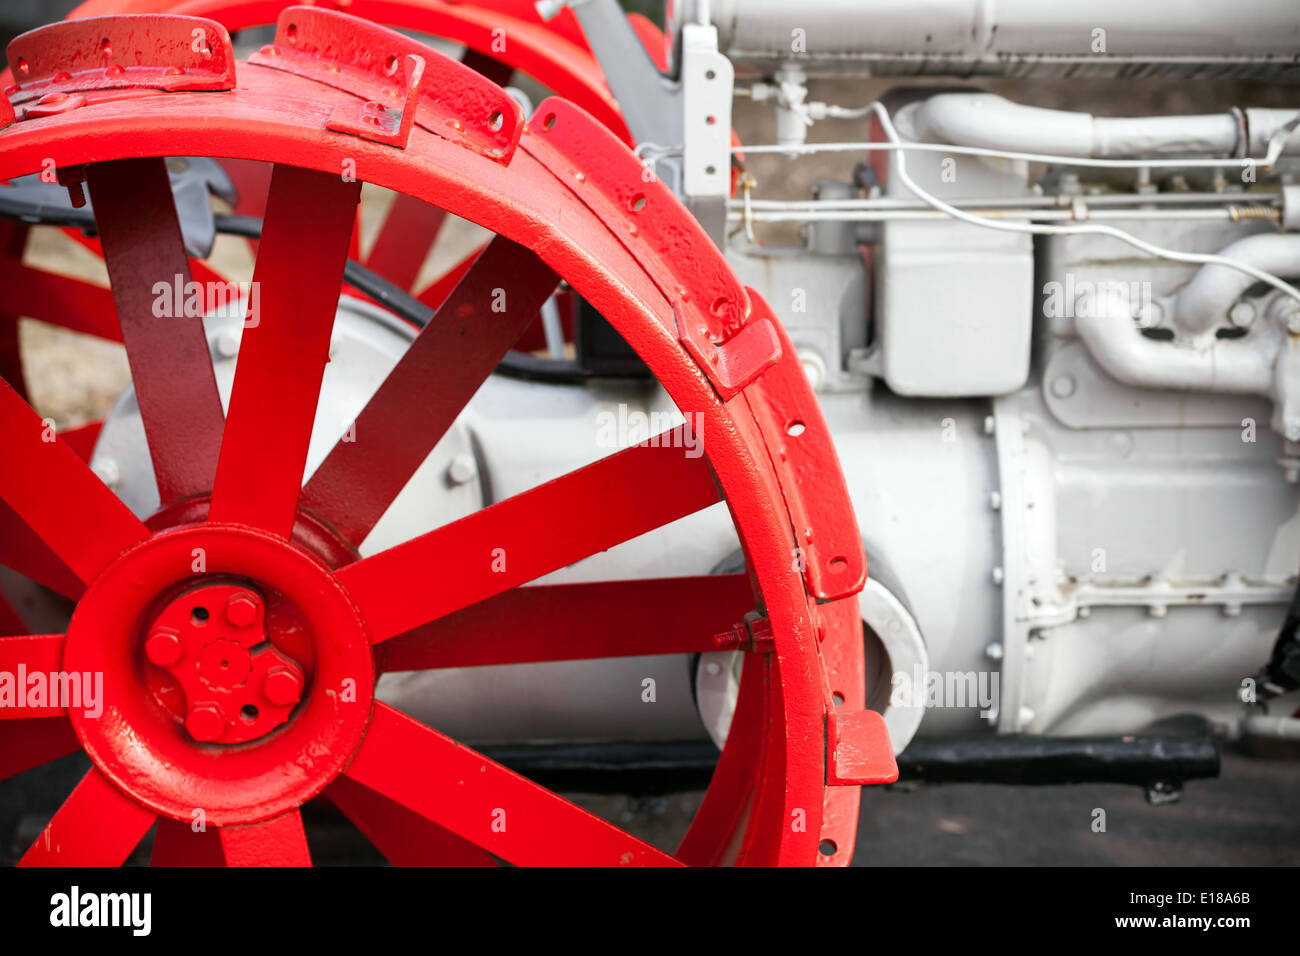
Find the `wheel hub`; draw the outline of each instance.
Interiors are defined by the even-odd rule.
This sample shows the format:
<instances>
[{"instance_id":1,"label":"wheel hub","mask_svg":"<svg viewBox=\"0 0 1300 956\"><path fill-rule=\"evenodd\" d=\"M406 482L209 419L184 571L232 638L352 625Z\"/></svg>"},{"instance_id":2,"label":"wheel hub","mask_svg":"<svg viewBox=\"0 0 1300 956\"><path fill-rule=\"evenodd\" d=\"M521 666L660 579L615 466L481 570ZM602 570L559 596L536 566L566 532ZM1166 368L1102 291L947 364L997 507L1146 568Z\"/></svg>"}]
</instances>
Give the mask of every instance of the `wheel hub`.
<instances>
[{"instance_id":1,"label":"wheel hub","mask_svg":"<svg viewBox=\"0 0 1300 956\"><path fill-rule=\"evenodd\" d=\"M361 739L371 709L374 672L369 641L355 609L326 566L289 543L251 529L209 524L164 531L123 554L89 587L71 622L63 662L68 670L104 674L104 708L98 718L75 710L69 715L88 754L106 775L143 803L164 814L189 822L201 808L207 821L219 825L256 822L295 807L319 793L349 761Z\"/></svg>"},{"instance_id":2,"label":"wheel hub","mask_svg":"<svg viewBox=\"0 0 1300 956\"><path fill-rule=\"evenodd\" d=\"M234 744L259 739L286 722L304 692L305 676L298 663L274 647L268 637L263 597L253 589L233 584L206 584L185 592L167 604L147 629L145 652L150 663L166 671L180 684L186 698L185 727L196 741Z\"/></svg>"}]
</instances>

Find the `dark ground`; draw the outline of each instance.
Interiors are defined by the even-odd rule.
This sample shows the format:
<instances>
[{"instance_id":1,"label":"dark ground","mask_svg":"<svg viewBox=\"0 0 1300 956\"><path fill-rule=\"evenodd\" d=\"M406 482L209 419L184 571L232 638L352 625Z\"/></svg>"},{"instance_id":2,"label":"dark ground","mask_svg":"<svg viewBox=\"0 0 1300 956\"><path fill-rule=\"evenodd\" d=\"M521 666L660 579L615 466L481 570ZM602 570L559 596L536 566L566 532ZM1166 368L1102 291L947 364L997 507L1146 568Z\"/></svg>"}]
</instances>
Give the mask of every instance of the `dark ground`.
<instances>
[{"instance_id":1,"label":"dark ground","mask_svg":"<svg viewBox=\"0 0 1300 956\"><path fill-rule=\"evenodd\" d=\"M1120 785L1037 787L990 786L970 784L917 787L909 785L865 788L853 866L1300 866L1300 762L1225 753L1221 778L1189 782L1179 804L1148 806L1140 788ZM23 793L66 794L85 769L86 759L78 754L0 785L0 865L12 865L43 827L54 808L18 810ZM568 794L573 800L662 848L672 850L685 831L701 795L697 792L657 798ZM314 806L305 814L312 851L317 864L383 863L360 835L326 807ZM147 863L150 847L146 839L131 862ZM1105 811L1105 832L1093 831L1098 809Z\"/></svg>"}]
</instances>

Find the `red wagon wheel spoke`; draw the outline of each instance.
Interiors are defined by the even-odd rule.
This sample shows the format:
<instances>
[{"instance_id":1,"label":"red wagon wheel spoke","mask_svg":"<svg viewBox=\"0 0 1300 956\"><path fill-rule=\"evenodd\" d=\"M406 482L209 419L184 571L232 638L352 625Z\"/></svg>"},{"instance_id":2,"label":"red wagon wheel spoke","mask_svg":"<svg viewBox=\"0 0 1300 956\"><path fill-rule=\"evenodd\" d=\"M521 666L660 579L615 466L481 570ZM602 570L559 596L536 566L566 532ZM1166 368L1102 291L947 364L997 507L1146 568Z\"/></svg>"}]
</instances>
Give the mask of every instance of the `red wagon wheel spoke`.
<instances>
[{"instance_id":1,"label":"red wagon wheel spoke","mask_svg":"<svg viewBox=\"0 0 1300 956\"><path fill-rule=\"evenodd\" d=\"M706 458L689 459L682 454L680 436L660 436L661 445L637 445L340 570L337 576L362 613L373 642L379 642L507 590L695 512L720 500ZM423 568L438 567L445 573L438 589L425 587Z\"/></svg>"},{"instance_id":2,"label":"red wagon wheel spoke","mask_svg":"<svg viewBox=\"0 0 1300 956\"><path fill-rule=\"evenodd\" d=\"M86 586L6 502L0 500L0 563L36 582L74 601L84 592Z\"/></svg>"},{"instance_id":3,"label":"red wagon wheel spoke","mask_svg":"<svg viewBox=\"0 0 1300 956\"><path fill-rule=\"evenodd\" d=\"M70 721L65 716L0 721L0 781L24 772L80 750L81 745Z\"/></svg>"},{"instance_id":4,"label":"red wagon wheel spoke","mask_svg":"<svg viewBox=\"0 0 1300 956\"><path fill-rule=\"evenodd\" d=\"M0 269L0 279L6 288L6 311L111 341L122 341L111 290L83 280L24 265L13 265L6 269Z\"/></svg>"},{"instance_id":5,"label":"red wagon wheel spoke","mask_svg":"<svg viewBox=\"0 0 1300 956\"><path fill-rule=\"evenodd\" d=\"M311 866L311 861L300 811L293 809L271 819L256 824L223 827L218 832L226 866Z\"/></svg>"},{"instance_id":6,"label":"red wagon wheel spoke","mask_svg":"<svg viewBox=\"0 0 1300 956\"><path fill-rule=\"evenodd\" d=\"M500 862L488 852L385 796L344 776L336 779L330 786L326 795L394 866L444 865L451 866L497 866Z\"/></svg>"},{"instance_id":7,"label":"red wagon wheel spoke","mask_svg":"<svg viewBox=\"0 0 1300 956\"><path fill-rule=\"evenodd\" d=\"M674 865L673 858L538 785L381 703L376 705L366 737L344 775L516 865Z\"/></svg>"},{"instance_id":8,"label":"red wagon wheel spoke","mask_svg":"<svg viewBox=\"0 0 1300 956\"><path fill-rule=\"evenodd\" d=\"M73 866L118 866L124 862L155 822L156 814L140 805L115 787L97 768L92 768L82 779L20 861L21 866L46 865Z\"/></svg>"},{"instance_id":9,"label":"red wagon wheel spoke","mask_svg":"<svg viewBox=\"0 0 1300 956\"><path fill-rule=\"evenodd\" d=\"M0 496L70 570L85 584L122 551L148 536L148 530L63 441L47 441L49 428L7 383L0 382L0 444L14 460L23 462L23 468L0 468Z\"/></svg>"},{"instance_id":10,"label":"red wagon wheel spoke","mask_svg":"<svg viewBox=\"0 0 1300 956\"><path fill-rule=\"evenodd\" d=\"M360 191L359 182L343 182L339 176L279 164L273 172L265 222L253 280L260 293L260 314L249 319L245 329L213 493L210 520L251 525L287 538L292 530L333 322Z\"/></svg>"},{"instance_id":11,"label":"red wagon wheel spoke","mask_svg":"<svg viewBox=\"0 0 1300 956\"><path fill-rule=\"evenodd\" d=\"M29 633L27 626L11 602L4 594L0 591L0 634L12 634L17 635Z\"/></svg>"},{"instance_id":12,"label":"red wagon wheel spoke","mask_svg":"<svg viewBox=\"0 0 1300 956\"><path fill-rule=\"evenodd\" d=\"M200 283L215 282L226 282L228 278L213 268L204 259L193 257L187 259L191 278ZM104 255L103 246L100 238L87 235L78 229L70 227L63 230L65 236L92 253L98 258L103 259Z\"/></svg>"},{"instance_id":13,"label":"red wagon wheel spoke","mask_svg":"<svg viewBox=\"0 0 1300 956\"><path fill-rule=\"evenodd\" d=\"M28 718L58 717L64 715L65 707L61 705L64 685L51 686L50 676L60 671L65 636L61 634L49 635L27 635L0 637L0 673L15 676L13 706L4 706L7 702L0 695L0 721ZM16 677L21 671L27 675L40 675L40 702L29 701L27 681L18 681ZM78 686L82 675L77 675Z\"/></svg>"},{"instance_id":14,"label":"red wagon wheel spoke","mask_svg":"<svg viewBox=\"0 0 1300 956\"><path fill-rule=\"evenodd\" d=\"M0 377L7 381L22 395L26 397L26 386L19 339L19 314L10 303L0 314ZM7 281L6 274L11 268L20 267L30 230L28 224L7 219L0 219L0 281Z\"/></svg>"},{"instance_id":15,"label":"red wagon wheel spoke","mask_svg":"<svg viewBox=\"0 0 1300 956\"><path fill-rule=\"evenodd\" d=\"M400 192L395 196L368 255L366 265L404 290L412 289L428 253L435 243L445 219L445 212L437 207Z\"/></svg>"},{"instance_id":16,"label":"red wagon wheel spoke","mask_svg":"<svg viewBox=\"0 0 1300 956\"><path fill-rule=\"evenodd\" d=\"M392 671L663 654L696 653L717 650L715 636L729 629L755 605L748 574L527 586L516 588L436 620L380 644L381 670Z\"/></svg>"},{"instance_id":17,"label":"red wagon wheel spoke","mask_svg":"<svg viewBox=\"0 0 1300 956\"><path fill-rule=\"evenodd\" d=\"M532 319L559 281L554 272L529 250L499 236L492 241L411 345L358 417L348 441L338 442L305 486L302 506L323 518L354 545L359 545L454 421L457 415Z\"/></svg>"},{"instance_id":18,"label":"red wagon wheel spoke","mask_svg":"<svg viewBox=\"0 0 1300 956\"><path fill-rule=\"evenodd\" d=\"M174 313L184 303L191 274L164 159L154 157L92 164L87 172L91 198L134 385L162 504L204 493L212 487L221 440L224 417L201 317ZM166 290L160 310L157 285Z\"/></svg>"},{"instance_id":19,"label":"red wagon wheel spoke","mask_svg":"<svg viewBox=\"0 0 1300 956\"><path fill-rule=\"evenodd\" d=\"M155 835L151 858L151 865L176 867L193 866L224 866L225 860L219 834L214 826L196 832L191 823L160 817Z\"/></svg>"},{"instance_id":20,"label":"red wagon wheel spoke","mask_svg":"<svg viewBox=\"0 0 1300 956\"><path fill-rule=\"evenodd\" d=\"M418 293L417 298L424 304L433 309L438 309L464 277L487 247L485 243L466 256Z\"/></svg>"}]
</instances>

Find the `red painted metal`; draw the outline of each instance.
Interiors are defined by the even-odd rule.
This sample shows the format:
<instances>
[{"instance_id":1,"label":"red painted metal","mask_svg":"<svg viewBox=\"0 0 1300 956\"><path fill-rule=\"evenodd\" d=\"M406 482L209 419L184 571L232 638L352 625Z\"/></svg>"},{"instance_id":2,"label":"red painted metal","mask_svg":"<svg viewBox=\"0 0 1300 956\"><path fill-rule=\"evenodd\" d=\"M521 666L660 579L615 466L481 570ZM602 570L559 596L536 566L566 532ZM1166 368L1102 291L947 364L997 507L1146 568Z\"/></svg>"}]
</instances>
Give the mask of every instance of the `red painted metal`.
<instances>
[{"instance_id":1,"label":"red painted metal","mask_svg":"<svg viewBox=\"0 0 1300 956\"><path fill-rule=\"evenodd\" d=\"M761 732L766 686L773 678L771 658L766 655L750 654L744 660L738 697L724 748L700 807L675 854L684 864L696 866L712 866L731 861L738 849L732 842L753 810L753 799L762 743Z\"/></svg>"},{"instance_id":2,"label":"red painted metal","mask_svg":"<svg viewBox=\"0 0 1300 956\"><path fill-rule=\"evenodd\" d=\"M477 259L486 248L485 243L448 270L426 288L419 293L418 298L426 305L434 309L438 309L467 273Z\"/></svg>"},{"instance_id":3,"label":"red painted metal","mask_svg":"<svg viewBox=\"0 0 1300 956\"><path fill-rule=\"evenodd\" d=\"M494 239L420 333L356 420L345 441L338 442L304 488L302 506L327 522L355 546L360 544L518 337L556 286L559 277L533 253L507 239ZM429 392L429 382L438 381L437 391Z\"/></svg>"},{"instance_id":4,"label":"red painted metal","mask_svg":"<svg viewBox=\"0 0 1300 956\"><path fill-rule=\"evenodd\" d=\"M27 397L24 371L20 352L19 331L20 312L0 312L0 377L7 381L23 398ZM8 271L21 265L30 230L28 224L9 220L0 220L0 281L11 281L4 278ZM8 124L5 120L6 114L12 122L12 110L6 98L0 96L0 128Z\"/></svg>"},{"instance_id":5,"label":"red painted metal","mask_svg":"<svg viewBox=\"0 0 1300 956\"><path fill-rule=\"evenodd\" d=\"M492 855L513 863L669 863L678 861L374 700L375 656L437 665L431 634L443 633L451 660L477 662L469 628L511 622L571 591L516 586L724 499L746 553L749 602L736 582L717 582L730 596L709 606L718 623L676 607L660 618L676 629L688 615L706 640L752 607L763 623L746 658L742 707L699 821L681 851L682 862L813 863L827 828L842 834L841 803L827 797L828 766L842 754L848 771L861 717L833 721L838 744L827 750L835 671L851 654L822 655L827 642L860 641L860 623L850 626L790 563L809 515L857 534L842 482L809 486L807 471L784 466L780 416L760 415L763 384L775 375L785 400L816 427L815 401L805 382L782 374L794 351L767 347L769 316L732 276L720 254L676 200L641 176L640 163L590 117L560 101L547 101L504 164L414 125L404 149L332 130L328 118L363 95L292 73L240 63L238 92L87 91L80 106L0 130L0 178L28 174L52 156L61 170L133 157L234 152L240 160L276 163L257 268L263 312L245 334L209 509L202 497L138 523L65 444L42 441L40 420L11 388L0 384L0 437L21 467L0 472L0 497L87 586L69 626L62 667L104 674L104 713L95 719L72 707L69 722L96 767L30 853L30 862L51 860L47 847L81 837L92 812L104 814L115 837L88 836L76 859L119 863L157 815L186 825L201 807L228 863L308 863L298 808L343 778L351 782L358 825L395 856L397 843L445 854ZM301 508L299 487L359 186L338 177L346 159L362 178L476 222L536 256L595 307L642 356L704 442L705 457L688 458L681 435L631 448L395 548L353 563L347 545ZM185 729L189 703L164 668L149 665L150 623L184 592L237 583L263 597L270 643L302 669L301 699L277 730L236 747L197 740ZM606 616L645 607L647 585L571 586ZM456 352L427 376L426 391L393 385L404 418L465 360ZM510 633L481 659L550 653L547 624L530 641ZM160 858L191 860L211 851L169 825ZM356 445L380 459L394 430L381 420L377 429L358 428ZM680 653L687 638L667 635L659 645L628 624L628 646ZM583 654L625 649L590 626L572 641ZM539 287L508 257L507 296ZM484 275L465 278L467 303L481 310ZM58 727L58 717L0 722L5 727ZM53 754L66 744L49 728L36 752ZM678 591L703 599L700 581Z\"/></svg>"},{"instance_id":6,"label":"red painted metal","mask_svg":"<svg viewBox=\"0 0 1300 956\"><path fill-rule=\"evenodd\" d=\"M426 866L432 864L447 866L500 866L498 859L472 842L461 838L443 827L344 775L335 779L325 795L346 815L389 862L396 866Z\"/></svg>"},{"instance_id":7,"label":"red painted metal","mask_svg":"<svg viewBox=\"0 0 1300 956\"><path fill-rule=\"evenodd\" d=\"M104 423L100 420L64 430L59 432L59 437L84 461L89 462L92 456L94 448Z\"/></svg>"},{"instance_id":8,"label":"red painted metal","mask_svg":"<svg viewBox=\"0 0 1300 956\"><path fill-rule=\"evenodd\" d=\"M6 383L0 382L0 443L14 462L22 461L24 469L0 468L0 496L82 583L89 583L110 560L132 545L148 536L148 531L70 448L55 436L52 425L45 423Z\"/></svg>"},{"instance_id":9,"label":"red painted metal","mask_svg":"<svg viewBox=\"0 0 1300 956\"><path fill-rule=\"evenodd\" d=\"M5 92L11 104L29 118L54 115L85 100L72 94L113 89L135 89L168 91L231 90L235 84L234 54L228 34L217 22L200 18L157 14L59 22L30 31L12 41L7 48L13 83Z\"/></svg>"},{"instance_id":10,"label":"red painted metal","mask_svg":"<svg viewBox=\"0 0 1300 956\"><path fill-rule=\"evenodd\" d=\"M252 281L259 285L261 315L247 317L213 492L211 520L239 522L263 528L287 538L292 530L323 371L326 364L339 287L360 194L360 182L345 182L339 176L277 164L273 174L258 258ZM299 281L310 274L314 282Z\"/></svg>"},{"instance_id":11,"label":"red painted metal","mask_svg":"<svg viewBox=\"0 0 1300 956\"><path fill-rule=\"evenodd\" d=\"M779 337L781 360L746 393L746 401L763 426L773 463L785 489L819 489L823 492L786 497L803 555L802 567L810 591L818 600L829 601L858 593L866 582L867 564L855 516L842 508L849 492L836 458L830 433L818 404L806 402L807 380L792 343L764 300L754 290L747 290L756 315L764 316L771 331Z\"/></svg>"},{"instance_id":12,"label":"red painted metal","mask_svg":"<svg viewBox=\"0 0 1300 956\"><path fill-rule=\"evenodd\" d=\"M538 785L379 702L364 743L344 773L347 778L373 790L501 858L516 865L675 865L673 858Z\"/></svg>"},{"instance_id":13,"label":"red painted metal","mask_svg":"<svg viewBox=\"0 0 1300 956\"><path fill-rule=\"evenodd\" d=\"M158 867L203 866L222 866L226 863L219 832L215 827L207 828L204 822L197 820L185 822L160 816L155 834L150 864Z\"/></svg>"},{"instance_id":14,"label":"red painted metal","mask_svg":"<svg viewBox=\"0 0 1300 956\"><path fill-rule=\"evenodd\" d=\"M0 674L5 674L13 681L8 691L0 688L0 720L34 719L64 716L67 707L60 702L68 692L64 685L51 686L49 675L59 672L64 642L64 635L17 635L0 637ZM39 681L30 686L27 678L39 674Z\"/></svg>"},{"instance_id":15,"label":"red painted metal","mask_svg":"<svg viewBox=\"0 0 1300 956\"><path fill-rule=\"evenodd\" d=\"M288 541L253 528L206 523L190 524L157 534L117 559L98 576L79 603L69 626L63 669L104 674L103 713L96 717L74 708L68 712L87 753L118 787L157 813L188 822L194 808L204 808L208 826L258 823L298 806L319 793L346 763L365 731L374 683L369 641L351 601L326 566ZM301 649L291 655L311 674L309 687L290 721L254 744L236 747L195 741L184 725L184 712L161 705L145 664L148 614L162 595L172 595L194 584L236 578L255 580L265 594L275 594L288 615L285 625L271 624L273 642L301 636ZM206 572L194 574L195 554L202 556Z\"/></svg>"},{"instance_id":16,"label":"red painted metal","mask_svg":"<svg viewBox=\"0 0 1300 956\"><path fill-rule=\"evenodd\" d=\"M263 600L256 592L235 584L215 584L184 591L163 608L146 628L145 655L151 664L169 673L180 685L185 695L185 727L194 740L227 744L243 743L264 736L285 722L302 695L305 677L299 664L274 647L256 648L269 642Z\"/></svg>"},{"instance_id":17,"label":"red painted metal","mask_svg":"<svg viewBox=\"0 0 1300 956\"><path fill-rule=\"evenodd\" d=\"M121 341L121 333L117 320L112 295L109 290L84 280L60 275L30 266L15 264L7 265L0 259L0 277L6 288L6 309L12 314L31 318L112 341Z\"/></svg>"},{"instance_id":18,"label":"red painted metal","mask_svg":"<svg viewBox=\"0 0 1300 956\"><path fill-rule=\"evenodd\" d=\"M22 635L27 633L28 629L25 622L8 598L0 592L0 635Z\"/></svg>"},{"instance_id":19,"label":"red painted metal","mask_svg":"<svg viewBox=\"0 0 1300 956\"><path fill-rule=\"evenodd\" d=\"M442 210L404 194L397 194L366 259L366 266L406 290L413 290L421 268L438 235L446 216Z\"/></svg>"},{"instance_id":20,"label":"red painted metal","mask_svg":"<svg viewBox=\"0 0 1300 956\"><path fill-rule=\"evenodd\" d=\"M311 866L311 861L300 811L293 808L270 820L250 825L223 827L218 833L227 866Z\"/></svg>"},{"instance_id":21,"label":"red painted metal","mask_svg":"<svg viewBox=\"0 0 1300 956\"><path fill-rule=\"evenodd\" d=\"M165 163L160 157L95 164L88 168L88 182L119 321L162 504L203 493L212 487L225 422L201 316L173 315L182 295L168 296L166 290L186 288L191 276ZM165 290L160 308L159 285Z\"/></svg>"},{"instance_id":22,"label":"red painted metal","mask_svg":"<svg viewBox=\"0 0 1300 956\"><path fill-rule=\"evenodd\" d=\"M0 499L0 563L58 593L75 601L85 591L85 585L78 577L50 548L48 544L4 501Z\"/></svg>"},{"instance_id":23,"label":"red painted metal","mask_svg":"<svg viewBox=\"0 0 1300 956\"><path fill-rule=\"evenodd\" d=\"M353 17L314 7L293 6L280 13L274 42L249 58L252 63L300 75L344 91L365 101L360 112L350 104L336 109L327 120L327 127L404 148L414 124L497 162L508 163L518 143L524 122L519 105L504 90L467 66L447 57L431 55L429 47L400 33Z\"/></svg>"},{"instance_id":24,"label":"red painted metal","mask_svg":"<svg viewBox=\"0 0 1300 956\"><path fill-rule=\"evenodd\" d=\"M720 498L705 458L685 459L679 445L639 445L488 507L472 515L339 570L337 576L363 615L372 641L376 643L496 595L713 504ZM422 587L427 567L441 568L438 588ZM592 511L598 501L603 506L593 520ZM636 508L625 507L626 500L640 503Z\"/></svg>"},{"instance_id":25,"label":"red painted metal","mask_svg":"<svg viewBox=\"0 0 1300 956\"><path fill-rule=\"evenodd\" d=\"M673 653L697 653L713 650L712 632L753 608L754 600L748 574L546 585L515 588L379 644L381 671L393 671Z\"/></svg>"},{"instance_id":26,"label":"red painted metal","mask_svg":"<svg viewBox=\"0 0 1300 956\"><path fill-rule=\"evenodd\" d=\"M831 714L828 718L828 748L830 756L827 781L831 785L865 785L891 783L898 779L898 770L882 716L877 712L864 709L840 714Z\"/></svg>"},{"instance_id":27,"label":"red painted metal","mask_svg":"<svg viewBox=\"0 0 1300 956\"><path fill-rule=\"evenodd\" d=\"M542 21L532 0L474 0L457 4L440 0L319 0L316 6L336 9L391 27L447 38L467 46L465 63L501 85L510 77L505 71L525 73L555 93L577 103L606 124L627 143L633 144L620 112L573 12L566 8L549 21ZM87 0L69 15L73 18L125 13L171 13L214 18L231 31L274 24L280 12L294 0ZM633 15L628 18L658 63L664 47L662 34L648 21Z\"/></svg>"},{"instance_id":28,"label":"red painted metal","mask_svg":"<svg viewBox=\"0 0 1300 956\"><path fill-rule=\"evenodd\" d=\"M121 865L156 821L156 815L121 792L96 768L91 768L19 862L20 866L92 866Z\"/></svg>"},{"instance_id":29,"label":"red painted metal","mask_svg":"<svg viewBox=\"0 0 1300 956\"><path fill-rule=\"evenodd\" d=\"M64 716L56 717L0 721L0 780L4 780L80 750L80 743L68 719Z\"/></svg>"},{"instance_id":30,"label":"red painted metal","mask_svg":"<svg viewBox=\"0 0 1300 956\"><path fill-rule=\"evenodd\" d=\"M660 291L673 303L677 332L684 346L724 400L731 398L777 361L780 355L768 315L752 318L748 294L697 221L659 215L659 210L680 205L670 190L632 153L618 149L615 137L575 105L552 97L542 102L529 126L536 135L525 147L572 190L635 258L653 274L667 274L670 261L676 285L660 284Z\"/></svg>"}]
</instances>

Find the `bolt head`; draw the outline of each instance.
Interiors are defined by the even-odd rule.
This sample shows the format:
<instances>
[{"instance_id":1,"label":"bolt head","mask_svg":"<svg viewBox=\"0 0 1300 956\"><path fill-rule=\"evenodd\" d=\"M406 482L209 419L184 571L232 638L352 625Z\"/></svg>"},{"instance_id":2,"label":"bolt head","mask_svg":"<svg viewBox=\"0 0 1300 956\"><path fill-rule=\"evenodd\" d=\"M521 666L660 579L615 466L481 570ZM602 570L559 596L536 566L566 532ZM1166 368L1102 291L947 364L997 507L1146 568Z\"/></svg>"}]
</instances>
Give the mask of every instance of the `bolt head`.
<instances>
[{"instance_id":1,"label":"bolt head","mask_svg":"<svg viewBox=\"0 0 1300 956\"><path fill-rule=\"evenodd\" d=\"M121 470L117 462L110 458L98 458L92 464L92 470L104 484L111 488L116 487L121 481Z\"/></svg>"},{"instance_id":2,"label":"bolt head","mask_svg":"<svg viewBox=\"0 0 1300 956\"><path fill-rule=\"evenodd\" d=\"M225 611L226 617L230 624L241 628L250 626L256 622L258 611L258 602L252 595L246 592L241 592L230 597L227 603Z\"/></svg>"},{"instance_id":3,"label":"bolt head","mask_svg":"<svg viewBox=\"0 0 1300 956\"><path fill-rule=\"evenodd\" d=\"M447 478L454 485L465 484L475 479L478 473L477 464L473 456L468 454L455 455L449 464L447 471Z\"/></svg>"},{"instance_id":4,"label":"bolt head","mask_svg":"<svg viewBox=\"0 0 1300 956\"><path fill-rule=\"evenodd\" d=\"M281 666L268 672L264 680L263 693L272 703L281 706L287 706L297 702L301 698L302 688L302 678L290 668Z\"/></svg>"},{"instance_id":5,"label":"bolt head","mask_svg":"<svg viewBox=\"0 0 1300 956\"><path fill-rule=\"evenodd\" d=\"M186 729L194 739L203 742L215 741L224 733L226 721L219 708L215 703L201 703L190 709L185 722Z\"/></svg>"},{"instance_id":6,"label":"bolt head","mask_svg":"<svg viewBox=\"0 0 1300 956\"><path fill-rule=\"evenodd\" d=\"M239 339L231 332L222 332L216 338L214 344L214 350L217 357L223 359L232 359L237 356L239 349Z\"/></svg>"},{"instance_id":7,"label":"bolt head","mask_svg":"<svg viewBox=\"0 0 1300 956\"><path fill-rule=\"evenodd\" d=\"M1073 395L1076 389L1076 381L1071 375L1062 375L1054 379L1051 384L1051 391L1054 396L1064 399Z\"/></svg>"},{"instance_id":8,"label":"bolt head","mask_svg":"<svg viewBox=\"0 0 1300 956\"><path fill-rule=\"evenodd\" d=\"M1239 300L1229 309L1228 316L1229 321L1235 328L1247 328L1256 320L1256 308L1249 300Z\"/></svg>"},{"instance_id":9,"label":"bolt head","mask_svg":"<svg viewBox=\"0 0 1300 956\"><path fill-rule=\"evenodd\" d=\"M157 666L166 667L173 665L183 656L184 651L183 644L178 634L171 630L161 629L151 634L147 640L145 648L148 659Z\"/></svg>"}]
</instances>

